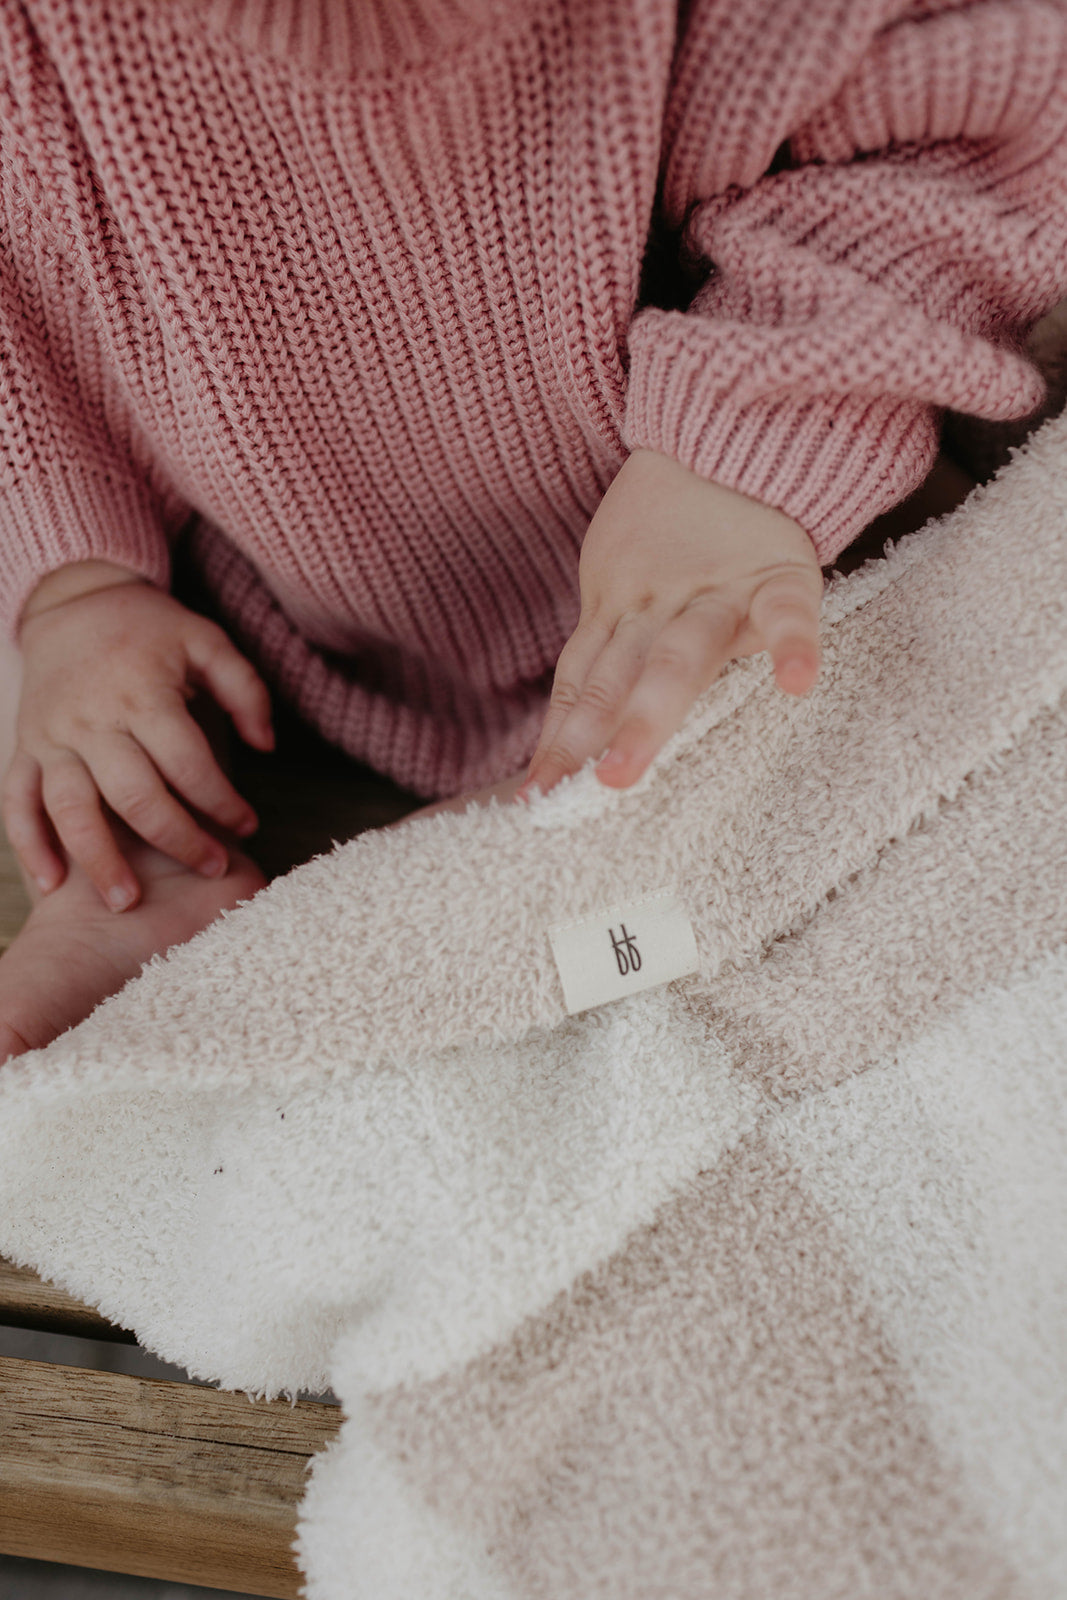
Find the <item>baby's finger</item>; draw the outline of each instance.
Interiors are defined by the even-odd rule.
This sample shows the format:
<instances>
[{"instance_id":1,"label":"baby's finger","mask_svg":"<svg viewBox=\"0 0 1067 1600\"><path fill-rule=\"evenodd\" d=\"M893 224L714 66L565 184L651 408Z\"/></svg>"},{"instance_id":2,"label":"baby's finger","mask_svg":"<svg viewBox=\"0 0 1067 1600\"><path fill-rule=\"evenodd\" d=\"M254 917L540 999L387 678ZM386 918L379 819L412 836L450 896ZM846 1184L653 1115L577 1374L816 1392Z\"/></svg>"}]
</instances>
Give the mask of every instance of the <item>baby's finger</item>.
<instances>
[{"instance_id":1,"label":"baby's finger","mask_svg":"<svg viewBox=\"0 0 1067 1600\"><path fill-rule=\"evenodd\" d=\"M142 724L134 718L129 730L168 784L201 813L241 837L246 837L257 828L256 814L225 776L206 735L188 711L182 698L176 694L174 714L156 717L151 723Z\"/></svg>"},{"instance_id":2,"label":"baby's finger","mask_svg":"<svg viewBox=\"0 0 1067 1600\"><path fill-rule=\"evenodd\" d=\"M799 570L770 577L754 592L749 609L749 620L772 658L777 684L786 692L801 696L812 687L818 675L821 656L819 631L822 590L821 574Z\"/></svg>"},{"instance_id":3,"label":"baby's finger","mask_svg":"<svg viewBox=\"0 0 1067 1600\"><path fill-rule=\"evenodd\" d=\"M704 692L728 660L740 625L737 609L711 592L697 597L663 628L650 649L643 671L631 694L609 752L596 768L597 777L611 787L627 787L638 779L667 740L678 730L697 697Z\"/></svg>"},{"instance_id":4,"label":"baby's finger","mask_svg":"<svg viewBox=\"0 0 1067 1600\"><path fill-rule=\"evenodd\" d=\"M563 674L558 703L566 709L548 740L544 742L523 788L538 786L545 794L563 777L578 771L589 757L599 754L615 733L633 687L639 677L657 626L644 611L625 613L587 671L583 682L572 675L562 653L556 676Z\"/></svg>"},{"instance_id":5,"label":"baby's finger","mask_svg":"<svg viewBox=\"0 0 1067 1600\"><path fill-rule=\"evenodd\" d=\"M92 775L107 803L141 838L166 855L206 877L222 877L228 866L228 855L221 843L199 825L166 787L159 772L137 741L127 734L116 734L98 742L85 753Z\"/></svg>"},{"instance_id":6,"label":"baby's finger","mask_svg":"<svg viewBox=\"0 0 1067 1600\"><path fill-rule=\"evenodd\" d=\"M583 685L595 660L611 637L612 629L602 624L581 621L558 655L549 704L535 751L530 762L524 788L530 785L546 751L552 747L559 729L576 704Z\"/></svg>"},{"instance_id":7,"label":"baby's finger","mask_svg":"<svg viewBox=\"0 0 1067 1600\"><path fill-rule=\"evenodd\" d=\"M62 882L66 874L66 863L54 847L43 809L40 765L25 750L16 751L4 781L2 803L5 829L9 840L26 872L44 893L49 893Z\"/></svg>"},{"instance_id":8,"label":"baby's finger","mask_svg":"<svg viewBox=\"0 0 1067 1600\"><path fill-rule=\"evenodd\" d=\"M203 619L197 619L199 625L188 635L187 648L190 664L202 683L231 717L240 737L255 748L268 751L274 747L269 691L251 663L236 648L222 629Z\"/></svg>"},{"instance_id":9,"label":"baby's finger","mask_svg":"<svg viewBox=\"0 0 1067 1600\"><path fill-rule=\"evenodd\" d=\"M77 754L63 750L42 766L42 800L60 842L72 861L81 867L109 906L117 912L127 909L138 900L140 893L138 881L118 846L111 828L103 813L98 789L88 769Z\"/></svg>"}]
</instances>

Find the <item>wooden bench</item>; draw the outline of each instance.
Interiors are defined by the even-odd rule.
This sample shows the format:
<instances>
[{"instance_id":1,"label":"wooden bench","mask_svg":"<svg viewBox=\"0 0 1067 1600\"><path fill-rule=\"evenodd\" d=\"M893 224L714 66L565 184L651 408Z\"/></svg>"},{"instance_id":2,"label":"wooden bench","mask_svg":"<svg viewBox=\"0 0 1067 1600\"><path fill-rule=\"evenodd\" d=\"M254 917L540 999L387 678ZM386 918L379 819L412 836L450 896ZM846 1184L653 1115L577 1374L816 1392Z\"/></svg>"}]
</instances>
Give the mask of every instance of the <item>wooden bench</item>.
<instances>
[{"instance_id":1,"label":"wooden bench","mask_svg":"<svg viewBox=\"0 0 1067 1600\"><path fill-rule=\"evenodd\" d=\"M310 1457L328 1443L342 1424L340 1407L320 1400L261 1402L201 1385L0 1355L0 1553L295 1600L302 1582L291 1550ZM339 757L282 715L278 722L278 754L270 758L242 751L234 779L261 815L253 853L271 877L368 827L396 821L419 802L384 779ZM30 1272L0 1260L0 1326L134 1344L136 1339ZM0 951L13 939L29 908L10 848L0 834Z\"/></svg>"},{"instance_id":2,"label":"wooden bench","mask_svg":"<svg viewBox=\"0 0 1067 1600\"><path fill-rule=\"evenodd\" d=\"M273 1597L297 1597L301 1580L290 1548L310 1457L329 1442L342 1423L341 1408L321 1401L265 1402L199 1385L0 1356L0 1552ZM133 1338L29 1272L0 1261L0 1319L5 1325L123 1340Z\"/></svg>"}]
</instances>

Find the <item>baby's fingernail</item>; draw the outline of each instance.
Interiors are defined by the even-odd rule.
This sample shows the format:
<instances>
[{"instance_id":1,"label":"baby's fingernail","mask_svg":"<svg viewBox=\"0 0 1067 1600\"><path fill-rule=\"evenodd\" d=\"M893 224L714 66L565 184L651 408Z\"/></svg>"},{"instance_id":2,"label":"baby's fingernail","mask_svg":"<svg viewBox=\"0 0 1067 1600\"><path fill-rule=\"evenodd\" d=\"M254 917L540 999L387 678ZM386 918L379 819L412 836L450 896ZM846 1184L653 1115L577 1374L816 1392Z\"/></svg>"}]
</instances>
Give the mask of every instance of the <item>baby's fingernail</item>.
<instances>
[{"instance_id":1,"label":"baby's fingernail","mask_svg":"<svg viewBox=\"0 0 1067 1600\"><path fill-rule=\"evenodd\" d=\"M604 771L616 770L624 765L628 758L623 752L613 748L598 764L595 769L597 773Z\"/></svg>"},{"instance_id":2,"label":"baby's fingernail","mask_svg":"<svg viewBox=\"0 0 1067 1600\"><path fill-rule=\"evenodd\" d=\"M35 880L42 893L47 894L51 892L58 885L58 880L55 875L38 875Z\"/></svg>"},{"instance_id":3,"label":"baby's fingernail","mask_svg":"<svg viewBox=\"0 0 1067 1600\"><path fill-rule=\"evenodd\" d=\"M131 905L136 896L136 891L129 888L115 885L110 889L108 896L109 905L116 911L123 911Z\"/></svg>"},{"instance_id":4,"label":"baby's fingernail","mask_svg":"<svg viewBox=\"0 0 1067 1600\"><path fill-rule=\"evenodd\" d=\"M236 831L238 837L245 838L255 832L258 826L258 820L254 814L250 814L237 826Z\"/></svg>"},{"instance_id":5,"label":"baby's fingernail","mask_svg":"<svg viewBox=\"0 0 1067 1600\"><path fill-rule=\"evenodd\" d=\"M788 692L803 693L813 686L812 663L805 657L790 657L780 664L778 675L780 686Z\"/></svg>"},{"instance_id":6,"label":"baby's fingernail","mask_svg":"<svg viewBox=\"0 0 1067 1600\"><path fill-rule=\"evenodd\" d=\"M208 857L202 865L200 870L205 875L213 878L224 875L228 866L228 858L224 853Z\"/></svg>"}]
</instances>

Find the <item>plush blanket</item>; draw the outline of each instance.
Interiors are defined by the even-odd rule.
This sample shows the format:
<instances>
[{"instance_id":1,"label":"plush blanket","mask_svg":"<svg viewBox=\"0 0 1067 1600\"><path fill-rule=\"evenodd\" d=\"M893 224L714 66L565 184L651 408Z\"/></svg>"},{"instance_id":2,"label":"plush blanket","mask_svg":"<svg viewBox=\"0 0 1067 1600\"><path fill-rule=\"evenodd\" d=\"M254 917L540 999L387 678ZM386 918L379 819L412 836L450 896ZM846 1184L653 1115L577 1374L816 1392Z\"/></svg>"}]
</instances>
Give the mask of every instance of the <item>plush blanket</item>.
<instances>
[{"instance_id":1,"label":"plush blanket","mask_svg":"<svg viewBox=\"0 0 1067 1600\"><path fill-rule=\"evenodd\" d=\"M57 1043L0 1072L0 1251L47 1274L197 1376L262 1395L333 1386L347 1413L339 1439L316 1460L301 1516L298 1555L315 1600L1062 1600L1067 1591L1067 423L1055 420L963 507L827 589L823 676L802 701L778 692L764 656L731 667L634 790L611 793L587 769L529 807L493 805L366 834L293 872L143 974Z\"/></svg>"}]
</instances>

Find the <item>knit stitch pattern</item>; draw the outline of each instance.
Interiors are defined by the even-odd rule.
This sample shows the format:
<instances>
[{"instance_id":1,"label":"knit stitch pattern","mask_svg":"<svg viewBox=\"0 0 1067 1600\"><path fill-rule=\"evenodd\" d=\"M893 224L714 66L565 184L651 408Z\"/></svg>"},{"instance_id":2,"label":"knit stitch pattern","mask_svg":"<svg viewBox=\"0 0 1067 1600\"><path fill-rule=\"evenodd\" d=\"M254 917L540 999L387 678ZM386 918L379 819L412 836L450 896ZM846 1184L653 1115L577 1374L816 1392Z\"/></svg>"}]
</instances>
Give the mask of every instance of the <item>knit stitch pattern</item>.
<instances>
[{"instance_id":1,"label":"knit stitch pattern","mask_svg":"<svg viewBox=\"0 0 1067 1600\"><path fill-rule=\"evenodd\" d=\"M1026 331L1067 289L1067 14L1053 0L982 0L965 6L881 0L539 0L0 0L0 610L10 630L35 583L65 562L101 557L167 585L172 543L182 529L232 634L291 703L342 748L427 797L480 786L519 768L535 746L556 659L578 616L577 556L591 515L629 450L649 447L797 517L828 564L874 514L907 495L932 461L941 407L994 419L1025 415L1041 401L1041 380L1019 352ZM642 261L655 238L673 245L678 268L669 294L643 300Z\"/></svg>"}]
</instances>

